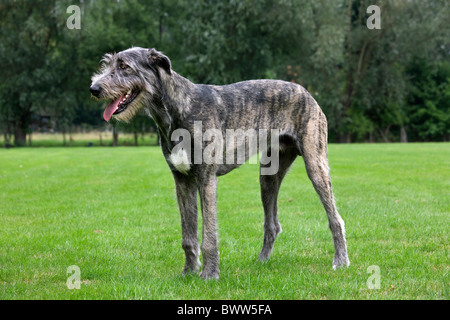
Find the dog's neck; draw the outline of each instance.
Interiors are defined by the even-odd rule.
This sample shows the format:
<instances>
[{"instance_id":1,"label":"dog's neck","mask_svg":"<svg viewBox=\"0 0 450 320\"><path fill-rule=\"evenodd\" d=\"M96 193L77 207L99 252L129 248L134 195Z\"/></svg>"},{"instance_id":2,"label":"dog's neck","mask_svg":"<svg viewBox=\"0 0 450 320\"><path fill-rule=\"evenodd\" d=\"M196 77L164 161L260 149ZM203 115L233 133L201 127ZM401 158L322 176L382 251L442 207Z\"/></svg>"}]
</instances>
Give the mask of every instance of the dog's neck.
<instances>
[{"instance_id":1,"label":"dog's neck","mask_svg":"<svg viewBox=\"0 0 450 320\"><path fill-rule=\"evenodd\" d=\"M170 75L160 68L159 72L161 84L161 90L158 95L150 105L149 112L151 116L155 121L161 133L162 137L166 139L169 144L171 144L170 135L172 130L174 130L173 124L183 120L190 111L191 101L191 93L194 90L195 84L178 74L172 70Z\"/></svg>"},{"instance_id":2,"label":"dog's neck","mask_svg":"<svg viewBox=\"0 0 450 320\"><path fill-rule=\"evenodd\" d=\"M178 74L172 70L170 75L163 71L160 72L161 86L162 95L161 99L164 106L170 113L173 118L177 117L178 118L183 119L190 110L191 102L191 92L194 92L195 84Z\"/></svg>"}]
</instances>

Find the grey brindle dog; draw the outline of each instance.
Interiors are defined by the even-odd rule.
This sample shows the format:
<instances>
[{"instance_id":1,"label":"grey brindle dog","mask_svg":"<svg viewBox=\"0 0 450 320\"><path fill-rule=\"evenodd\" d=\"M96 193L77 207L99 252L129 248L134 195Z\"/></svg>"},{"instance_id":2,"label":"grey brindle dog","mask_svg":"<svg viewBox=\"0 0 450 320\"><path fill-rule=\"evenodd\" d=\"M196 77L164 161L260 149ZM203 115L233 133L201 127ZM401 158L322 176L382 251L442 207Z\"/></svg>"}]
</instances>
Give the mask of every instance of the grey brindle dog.
<instances>
[{"instance_id":1,"label":"grey brindle dog","mask_svg":"<svg viewBox=\"0 0 450 320\"><path fill-rule=\"evenodd\" d=\"M103 58L100 72L93 75L90 91L97 98L113 101L105 108L104 117L107 122L112 117L118 120L128 122L142 109L155 120L159 131L161 148L174 177L182 227L182 245L186 259L183 273L198 272L201 266L198 238L197 191L200 196L203 224L201 250L203 261L203 268L200 274L204 279L219 278L219 261L216 204L216 193L218 177L238 168L239 164L206 163L178 166L171 151L178 142L170 138L175 129L187 129L194 137L194 122L201 121L203 130L214 127L224 133L227 128L248 130L279 129L279 148L270 152L278 152L279 168L274 175L260 175L261 196L264 210L264 239L259 258L262 262L269 258L276 238L282 229L278 221L277 198L281 183L293 161L299 156L303 157L308 175L326 211L335 247L333 268L349 265L345 236L344 223L337 210L332 191L327 155L327 120L320 107L311 95L301 85L277 80L251 80L223 86L195 84L173 71L168 57L153 49L134 47L116 54L106 54Z\"/></svg>"}]
</instances>

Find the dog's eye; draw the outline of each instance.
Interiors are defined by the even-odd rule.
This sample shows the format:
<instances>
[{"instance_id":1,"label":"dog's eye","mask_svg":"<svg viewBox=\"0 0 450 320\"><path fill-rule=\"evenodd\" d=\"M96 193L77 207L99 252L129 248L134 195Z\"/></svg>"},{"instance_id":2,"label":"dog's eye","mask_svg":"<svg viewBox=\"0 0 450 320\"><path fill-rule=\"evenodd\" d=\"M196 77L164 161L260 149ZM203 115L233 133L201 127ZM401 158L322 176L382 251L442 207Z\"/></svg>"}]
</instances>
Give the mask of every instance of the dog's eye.
<instances>
[{"instance_id":1,"label":"dog's eye","mask_svg":"<svg viewBox=\"0 0 450 320\"><path fill-rule=\"evenodd\" d=\"M128 68L128 65L124 64L125 63L120 63L119 67L121 68L119 69L123 69L123 70Z\"/></svg>"}]
</instances>

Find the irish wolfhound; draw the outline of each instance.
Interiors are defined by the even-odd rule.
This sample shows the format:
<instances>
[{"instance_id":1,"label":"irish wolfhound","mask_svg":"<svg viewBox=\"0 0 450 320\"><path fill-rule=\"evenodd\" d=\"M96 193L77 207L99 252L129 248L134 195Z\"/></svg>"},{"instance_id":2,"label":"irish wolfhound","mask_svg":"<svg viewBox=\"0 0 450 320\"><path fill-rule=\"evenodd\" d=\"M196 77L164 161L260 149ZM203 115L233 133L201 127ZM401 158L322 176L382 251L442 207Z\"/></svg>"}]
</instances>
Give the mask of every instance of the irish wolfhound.
<instances>
[{"instance_id":1,"label":"irish wolfhound","mask_svg":"<svg viewBox=\"0 0 450 320\"><path fill-rule=\"evenodd\" d=\"M278 170L269 174L261 173L270 164L260 164L260 177L261 195L264 211L264 239L259 259L263 261L269 259L276 237L282 231L277 216L277 198L281 183L293 161L299 156L303 157L308 175L326 211L335 247L333 268L349 265L345 236L344 223L337 210L332 191L327 155L327 124L326 117L313 97L300 85L277 80L251 80L223 86L195 84L173 71L168 57L153 49L134 47L116 54L106 54L103 58L100 72L93 76L90 91L95 97L112 101L104 111L104 120L109 121L111 117L128 122L142 109L156 121L159 133L161 148L174 177L182 227L182 245L186 258L183 273L196 272L200 269L197 216L197 190L200 196L203 224L203 233L201 247L203 262L201 277L207 279L219 277L219 261L216 204L217 177L225 174L238 167L241 163L221 163L217 161L199 161L192 163L195 149L200 147L203 152L216 137L195 139L195 124L201 124L201 134L212 128L225 136L228 129L265 130L277 129L278 148L269 145L267 153L278 158ZM173 132L181 129L187 132L197 141L184 144L184 148L174 151L183 140ZM246 160L253 155L249 152L244 155ZM238 152L238 144L230 152ZM248 139L239 146L248 146ZM211 152L217 156L218 150Z\"/></svg>"}]
</instances>

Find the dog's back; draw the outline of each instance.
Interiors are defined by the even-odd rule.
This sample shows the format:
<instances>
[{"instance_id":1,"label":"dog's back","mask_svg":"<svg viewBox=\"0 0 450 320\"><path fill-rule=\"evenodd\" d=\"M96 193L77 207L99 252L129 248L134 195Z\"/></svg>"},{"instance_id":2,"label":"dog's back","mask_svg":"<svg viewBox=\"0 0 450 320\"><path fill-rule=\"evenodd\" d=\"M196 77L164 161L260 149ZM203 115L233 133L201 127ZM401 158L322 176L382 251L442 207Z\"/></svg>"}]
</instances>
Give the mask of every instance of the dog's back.
<instances>
[{"instance_id":1,"label":"dog's back","mask_svg":"<svg viewBox=\"0 0 450 320\"><path fill-rule=\"evenodd\" d=\"M211 113L216 111L222 126L226 128L259 129L264 129L269 130L275 128L294 132L299 127L307 122L312 112L316 112L320 108L314 99L305 88L297 84L279 80L250 80L222 86L202 85L197 85L198 98L195 104Z\"/></svg>"}]
</instances>

